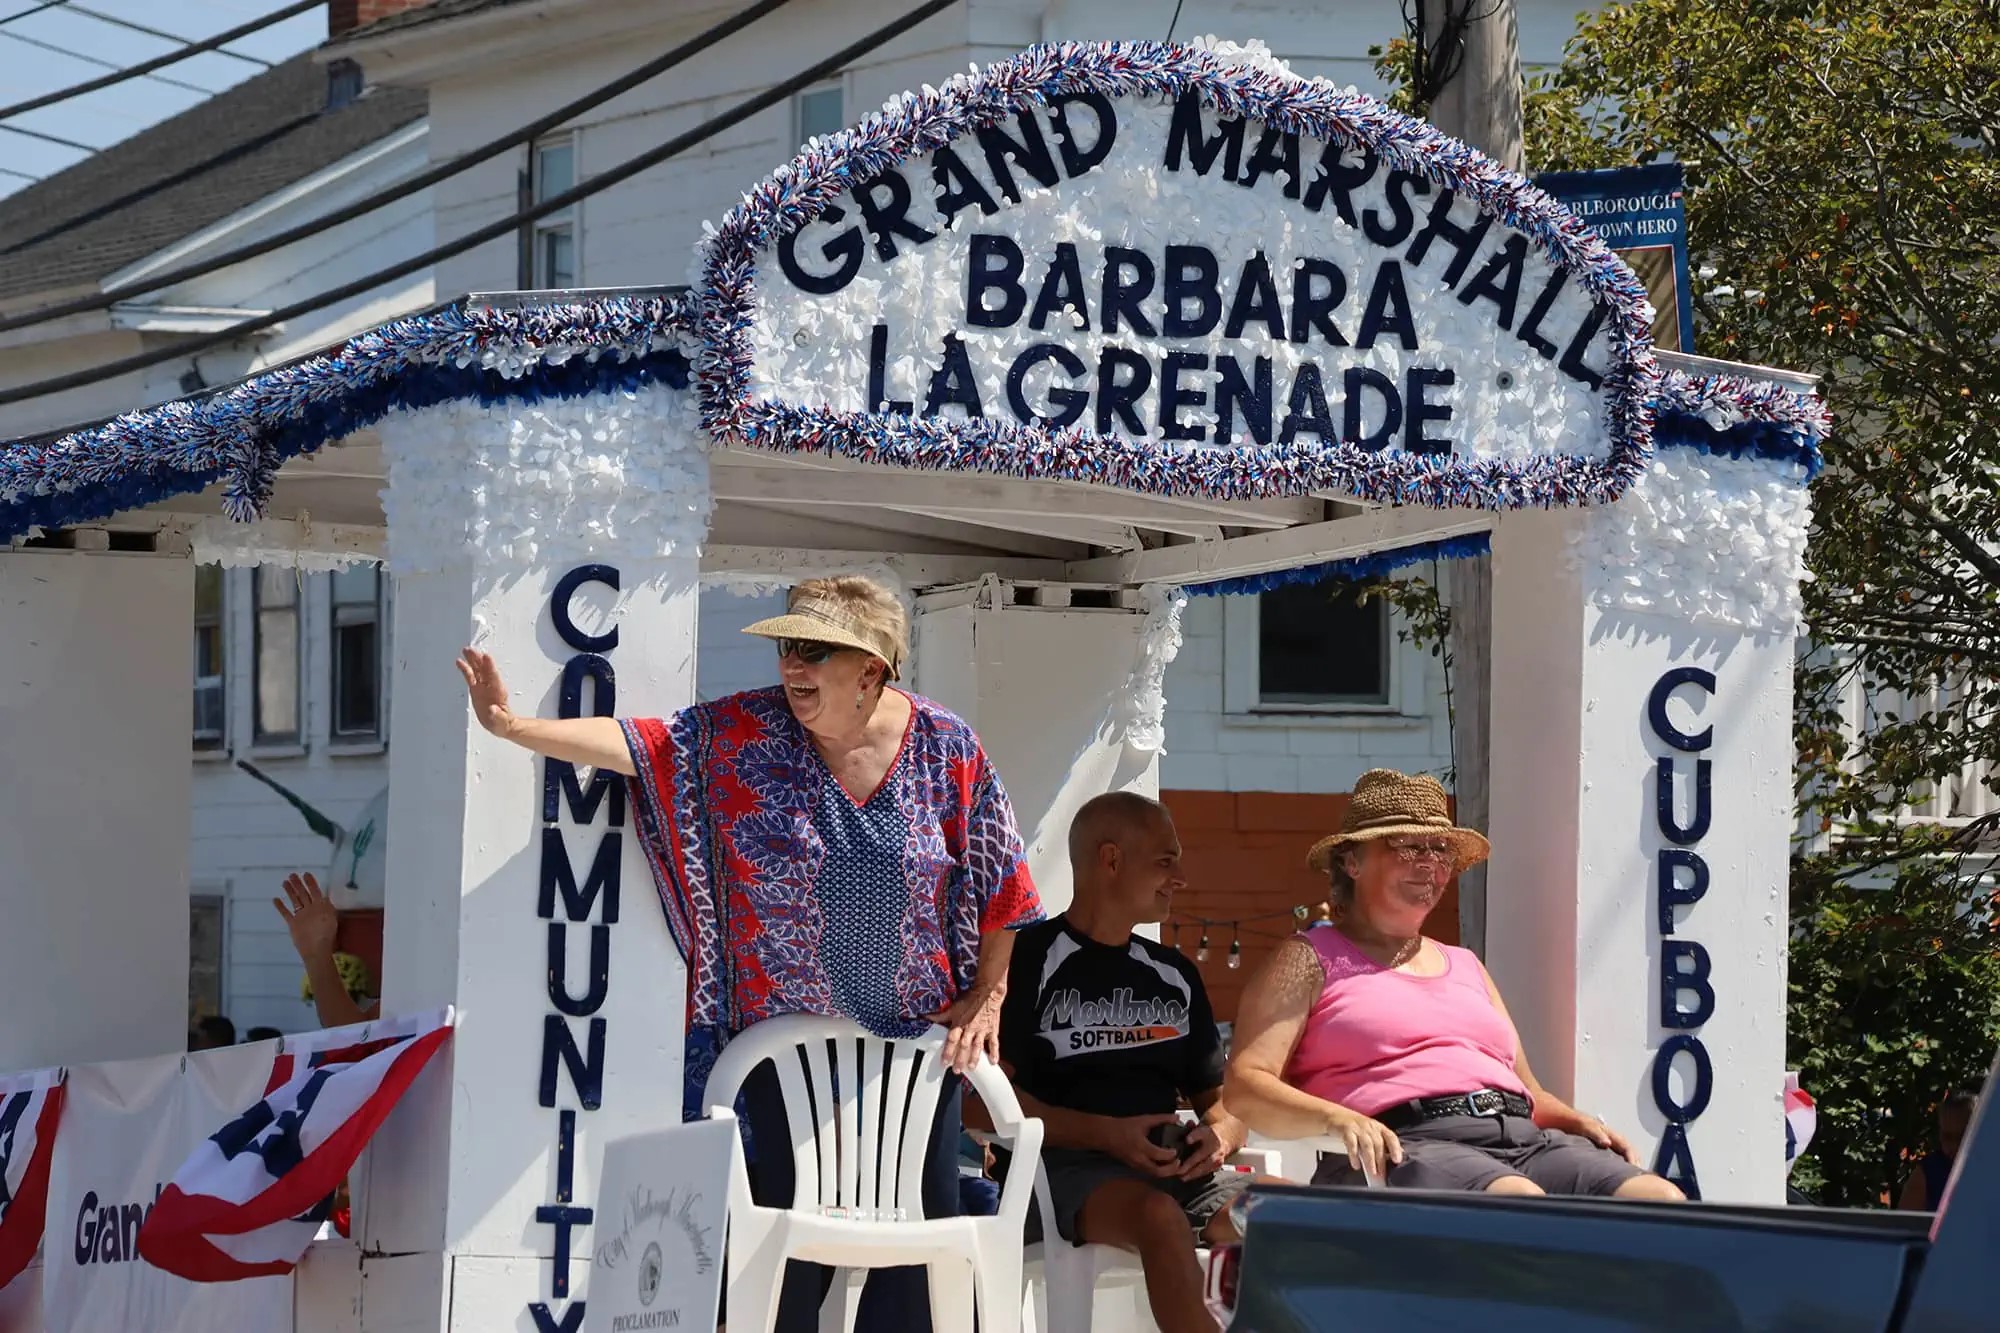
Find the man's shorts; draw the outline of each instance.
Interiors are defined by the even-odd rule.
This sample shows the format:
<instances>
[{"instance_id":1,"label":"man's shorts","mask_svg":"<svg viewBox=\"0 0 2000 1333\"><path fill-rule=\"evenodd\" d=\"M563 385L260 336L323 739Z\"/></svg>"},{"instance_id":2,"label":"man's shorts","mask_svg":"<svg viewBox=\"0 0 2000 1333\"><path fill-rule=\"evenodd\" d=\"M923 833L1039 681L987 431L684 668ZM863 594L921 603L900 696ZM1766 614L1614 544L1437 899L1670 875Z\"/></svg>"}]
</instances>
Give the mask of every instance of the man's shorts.
<instances>
[{"instance_id":1,"label":"man's shorts","mask_svg":"<svg viewBox=\"0 0 2000 1333\"><path fill-rule=\"evenodd\" d=\"M1251 1173L1227 1168L1190 1180L1147 1176L1108 1155L1085 1150L1054 1148L1042 1152L1042 1165L1048 1179L1050 1199L1060 1234L1074 1244L1084 1244L1078 1237L1078 1218L1086 1200L1105 1183L1126 1179L1139 1180L1174 1197L1180 1205L1197 1240L1213 1218L1225 1209L1251 1181ZM1038 1229L1038 1212L1031 1212L1030 1240Z\"/></svg>"},{"instance_id":2,"label":"man's shorts","mask_svg":"<svg viewBox=\"0 0 2000 1333\"><path fill-rule=\"evenodd\" d=\"M1618 1154L1573 1134L1539 1128L1527 1117L1462 1115L1437 1118L1397 1131L1405 1161L1390 1168L1386 1183L1393 1187L1480 1192L1507 1175L1522 1175L1551 1195L1610 1196L1627 1181L1645 1173ZM1314 1184L1365 1185L1362 1173L1352 1168L1343 1154L1322 1154Z\"/></svg>"}]
</instances>

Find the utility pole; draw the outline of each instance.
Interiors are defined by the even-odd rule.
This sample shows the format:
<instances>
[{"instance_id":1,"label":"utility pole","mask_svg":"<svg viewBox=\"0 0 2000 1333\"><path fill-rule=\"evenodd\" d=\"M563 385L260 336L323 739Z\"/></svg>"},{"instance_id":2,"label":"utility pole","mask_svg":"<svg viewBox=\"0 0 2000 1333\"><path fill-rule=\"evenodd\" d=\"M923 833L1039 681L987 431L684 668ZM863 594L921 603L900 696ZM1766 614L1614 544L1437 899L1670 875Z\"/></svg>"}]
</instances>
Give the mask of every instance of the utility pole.
<instances>
[{"instance_id":1,"label":"utility pole","mask_svg":"<svg viewBox=\"0 0 2000 1333\"><path fill-rule=\"evenodd\" d=\"M1419 43L1425 53L1417 68L1429 72L1429 117L1435 125L1517 172L1525 169L1522 93L1515 0L1418 0ZM1488 825L1489 743L1491 684L1491 557L1482 555L1443 563L1440 592L1451 610L1452 736L1456 770L1456 817L1459 824L1484 831ZM1487 915L1486 872L1483 864L1460 875L1460 942L1484 957Z\"/></svg>"}]
</instances>

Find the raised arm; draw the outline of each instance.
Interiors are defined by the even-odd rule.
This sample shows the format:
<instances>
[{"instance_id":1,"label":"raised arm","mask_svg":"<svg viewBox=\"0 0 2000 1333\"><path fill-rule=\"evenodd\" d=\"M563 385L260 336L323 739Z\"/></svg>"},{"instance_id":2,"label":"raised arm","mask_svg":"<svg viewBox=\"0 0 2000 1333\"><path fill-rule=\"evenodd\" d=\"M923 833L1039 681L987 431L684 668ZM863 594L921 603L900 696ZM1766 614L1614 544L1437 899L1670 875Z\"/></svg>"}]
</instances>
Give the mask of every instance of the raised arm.
<instances>
[{"instance_id":1,"label":"raised arm","mask_svg":"<svg viewBox=\"0 0 2000 1333\"><path fill-rule=\"evenodd\" d=\"M314 874L294 872L282 883L286 899L273 898L273 904L281 915L310 982L316 1014L323 1028L341 1027L374 1018L379 1011L379 1002L364 1009L353 1000L339 972L334 952L340 916L328 897L321 891Z\"/></svg>"},{"instance_id":2,"label":"raised arm","mask_svg":"<svg viewBox=\"0 0 2000 1333\"><path fill-rule=\"evenodd\" d=\"M1371 1118L1288 1085L1283 1076L1325 979L1314 948L1302 939L1287 939L1251 980L1241 1000L1223 1094L1230 1111L1252 1129L1276 1139L1304 1139L1333 1136L1345 1141L1350 1164L1376 1177L1385 1174L1386 1166L1404 1160L1397 1136Z\"/></svg>"},{"instance_id":3,"label":"raised arm","mask_svg":"<svg viewBox=\"0 0 2000 1333\"><path fill-rule=\"evenodd\" d=\"M512 711L499 670L491 655L467 647L455 662L467 685L471 706L481 725L491 733L541 755L632 776L637 772L622 728L616 719L604 717L557 719L519 716Z\"/></svg>"}]
</instances>

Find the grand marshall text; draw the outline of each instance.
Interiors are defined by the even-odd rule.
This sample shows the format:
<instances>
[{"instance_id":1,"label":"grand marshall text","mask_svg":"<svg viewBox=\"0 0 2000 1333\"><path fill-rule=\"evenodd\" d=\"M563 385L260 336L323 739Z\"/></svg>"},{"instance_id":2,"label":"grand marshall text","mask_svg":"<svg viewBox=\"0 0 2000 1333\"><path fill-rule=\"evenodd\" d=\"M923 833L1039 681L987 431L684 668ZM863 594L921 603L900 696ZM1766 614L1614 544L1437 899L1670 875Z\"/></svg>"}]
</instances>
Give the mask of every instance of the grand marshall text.
<instances>
[{"instance_id":1,"label":"grand marshall text","mask_svg":"<svg viewBox=\"0 0 2000 1333\"><path fill-rule=\"evenodd\" d=\"M1311 140L1245 119L1206 120L1192 91L1174 103L1159 167L1275 192L1313 214L1332 213L1358 256L1343 262L1310 255L1275 265L1263 249L1227 262L1205 243L1080 248L1068 240L1026 249L1014 234L970 230L961 321L916 373L924 391L911 400L891 396L891 324L871 328L866 402L871 411L978 417L1004 413L1018 422L1189 441L1289 443L1301 437L1423 452L1449 452L1454 349L1422 346L1411 294L1483 309L1531 353L1594 392L1605 377L1587 358L1606 316L1600 302L1558 301L1571 278L1565 268L1532 265L1527 237L1453 211L1456 195L1411 172L1387 169L1375 152ZM1115 104L1095 94L1071 94L939 148L929 157L933 208L919 206L908 173L891 170L855 186L811 224L780 239L778 265L793 287L815 297L839 293L860 275L870 254L882 263L936 240L966 209L990 217L1034 186L1051 187L1099 168L1119 141ZM974 369L980 338L1016 330L1004 376L982 378ZM1275 342L1303 349L1278 364L1257 349ZM1087 360L1076 334L1104 335ZM1018 347L1021 326L1049 337ZM1159 346L1155 341L1207 343L1207 350Z\"/></svg>"}]
</instances>

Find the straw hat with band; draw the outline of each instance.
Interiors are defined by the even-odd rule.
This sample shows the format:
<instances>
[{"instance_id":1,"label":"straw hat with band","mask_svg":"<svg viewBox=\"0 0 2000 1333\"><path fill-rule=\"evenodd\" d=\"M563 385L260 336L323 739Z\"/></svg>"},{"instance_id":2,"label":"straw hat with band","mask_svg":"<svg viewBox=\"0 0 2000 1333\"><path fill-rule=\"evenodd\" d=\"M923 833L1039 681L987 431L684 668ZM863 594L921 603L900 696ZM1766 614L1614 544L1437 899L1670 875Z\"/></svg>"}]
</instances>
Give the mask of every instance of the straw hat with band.
<instances>
[{"instance_id":1,"label":"straw hat with band","mask_svg":"<svg viewBox=\"0 0 2000 1333\"><path fill-rule=\"evenodd\" d=\"M1439 781L1427 775L1410 776L1391 769L1372 769L1358 778L1342 818L1340 830L1316 842L1308 853L1307 864L1314 872L1326 873L1339 850L1389 836L1446 837L1454 846L1455 873L1486 859L1491 848L1487 838L1475 831L1453 825L1447 796Z\"/></svg>"},{"instance_id":2,"label":"straw hat with band","mask_svg":"<svg viewBox=\"0 0 2000 1333\"><path fill-rule=\"evenodd\" d=\"M746 627L742 633L775 640L787 639L828 644L869 653L885 663L889 680L900 679L901 650L893 635L884 628L870 623L841 601L820 597L805 597L792 604L785 614L756 622Z\"/></svg>"}]
</instances>

